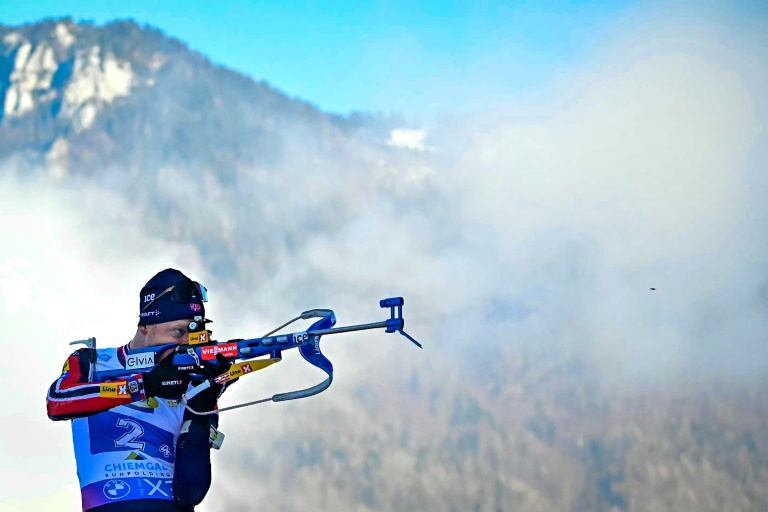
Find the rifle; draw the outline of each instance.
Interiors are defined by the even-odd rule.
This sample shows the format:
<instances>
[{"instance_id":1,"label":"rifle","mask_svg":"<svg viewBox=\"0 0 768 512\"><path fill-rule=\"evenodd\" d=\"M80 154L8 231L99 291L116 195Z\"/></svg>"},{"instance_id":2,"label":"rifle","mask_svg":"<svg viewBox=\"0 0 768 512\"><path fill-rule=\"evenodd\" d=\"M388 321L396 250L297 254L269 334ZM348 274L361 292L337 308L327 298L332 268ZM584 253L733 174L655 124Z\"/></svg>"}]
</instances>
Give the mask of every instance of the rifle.
<instances>
[{"instance_id":1,"label":"rifle","mask_svg":"<svg viewBox=\"0 0 768 512\"><path fill-rule=\"evenodd\" d=\"M189 325L189 343L185 345L169 344L134 350L126 358L126 369L96 371L94 380L98 382L125 378L154 366L158 355L173 347L173 365L182 370L188 370L194 378L194 370L204 368L207 362L214 363L219 355L234 362L228 371L220 375L197 382L182 398L182 403L192 412L198 414L210 414L270 401L277 402L309 397L324 391L331 385L333 378L333 365L321 351L320 340L322 336L363 330L384 328L386 333L398 332L420 348L423 346L404 331L404 320L402 316L403 297L382 299L379 303L381 308L390 308L390 318L379 322L337 327L335 313L329 309L313 309L303 312L298 316L259 338L235 339L224 342L218 342L211 339L211 331L206 329L206 323L211 321L198 316ZM215 385L221 385L267 367L282 360L282 352L297 347L304 360L325 372L327 378L323 382L305 389L276 394L271 397L213 411L201 412L193 409L186 403L199 393ZM278 331L298 320L320 318L305 331L274 335Z\"/></svg>"}]
</instances>

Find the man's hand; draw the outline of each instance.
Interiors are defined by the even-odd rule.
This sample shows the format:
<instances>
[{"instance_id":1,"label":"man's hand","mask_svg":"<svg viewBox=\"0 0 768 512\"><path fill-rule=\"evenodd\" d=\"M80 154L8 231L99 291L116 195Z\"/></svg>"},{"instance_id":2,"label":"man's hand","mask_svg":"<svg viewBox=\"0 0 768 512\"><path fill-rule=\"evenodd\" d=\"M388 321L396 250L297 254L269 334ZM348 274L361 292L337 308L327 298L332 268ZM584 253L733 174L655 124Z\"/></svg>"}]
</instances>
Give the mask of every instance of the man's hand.
<instances>
[{"instance_id":1,"label":"man's hand","mask_svg":"<svg viewBox=\"0 0 768 512\"><path fill-rule=\"evenodd\" d=\"M216 377L224 373L228 372L232 365L233 361L225 357L220 353L218 353L215 360L204 361L204 366L198 367L193 371L193 385L196 381L200 381Z\"/></svg>"},{"instance_id":2,"label":"man's hand","mask_svg":"<svg viewBox=\"0 0 768 512\"><path fill-rule=\"evenodd\" d=\"M235 379L222 385L214 384L209 388L195 396L189 401L188 405L193 409L197 411L209 411L214 409L217 403L218 399L226 388L239 379ZM216 361L212 362L206 362L204 368L195 370L195 374L201 377L201 381L207 379L211 379L229 371L233 363L222 355L217 353Z\"/></svg>"},{"instance_id":3,"label":"man's hand","mask_svg":"<svg viewBox=\"0 0 768 512\"><path fill-rule=\"evenodd\" d=\"M173 356L169 355L160 361L158 365L150 371L141 374L143 380L145 393L147 397L159 397L169 399L180 399L182 395L187 389L190 380L189 371L180 371L177 367L173 365Z\"/></svg>"}]
</instances>

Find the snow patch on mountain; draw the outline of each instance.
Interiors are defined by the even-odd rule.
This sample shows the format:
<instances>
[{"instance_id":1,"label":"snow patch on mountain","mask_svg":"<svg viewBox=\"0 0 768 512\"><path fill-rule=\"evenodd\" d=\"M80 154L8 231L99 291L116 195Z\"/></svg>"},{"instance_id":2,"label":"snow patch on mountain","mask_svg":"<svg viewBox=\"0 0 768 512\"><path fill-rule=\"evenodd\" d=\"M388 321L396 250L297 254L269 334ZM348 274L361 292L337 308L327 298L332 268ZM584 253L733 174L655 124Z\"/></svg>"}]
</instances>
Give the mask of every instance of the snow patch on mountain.
<instances>
[{"instance_id":1,"label":"snow patch on mountain","mask_svg":"<svg viewBox=\"0 0 768 512\"><path fill-rule=\"evenodd\" d=\"M17 32L12 32L5 35L3 39L4 44L11 47L16 46L19 42L23 40L22 36Z\"/></svg>"},{"instance_id":2,"label":"snow patch on mountain","mask_svg":"<svg viewBox=\"0 0 768 512\"><path fill-rule=\"evenodd\" d=\"M17 48L14 63L14 68L10 75L4 103L4 114L9 117L18 117L33 110L35 106L35 96L40 91L47 91L50 87L53 76L58 66L55 59L53 49L44 43L40 44L33 48L32 43L24 42ZM17 44L22 41L13 38Z\"/></svg>"},{"instance_id":3,"label":"snow patch on mountain","mask_svg":"<svg viewBox=\"0 0 768 512\"><path fill-rule=\"evenodd\" d=\"M390 137L386 142L387 146L403 149L408 149L418 151L433 151L434 148L426 145L425 141L428 133L424 130L410 129L393 129L390 133Z\"/></svg>"},{"instance_id":4,"label":"snow patch on mountain","mask_svg":"<svg viewBox=\"0 0 768 512\"><path fill-rule=\"evenodd\" d=\"M52 33L53 35L61 46L66 49L73 45L76 40L74 36L69 30L65 24L59 22Z\"/></svg>"},{"instance_id":5,"label":"snow patch on mountain","mask_svg":"<svg viewBox=\"0 0 768 512\"><path fill-rule=\"evenodd\" d=\"M12 32L3 36L3 42L13 59L13 66L6 78L7 84L4 98L0 96L3 107L3 116L8 118L21 117L35 110L39 104L50 102L57 98L62 98L61 115L71 119L76 132L80 132L92 126L102 107L130 94L131 90L138 83L129 61L120 61L110 52L103 52L99 46L76 50L66 63L73 67L68 81L58 87L53 86L53 77L64 62L58 61L55 48L66 50L76 43L75 37L65 23L59 23L51 32L51 37L35 44L27 40L18 32ZM163 65L157 58L158 65Z\"/></svg>"},{"instance_id":6,"label":"snow patch on mountain","mask_svg":"<svg viewBox=\"0 0 768 512\"><path fill-rule=\"evenodd\" d=\"M119 61L113 54L107 53L102 59L100 47L95 46L88 49L78 51L75 58L72 77L64 89L64 101L63 112L67 115L72 117L74 125L76 131L82 131L92 126L100 108L105 104L112 103L116 98L128 96L136 80L129 61Z\"/></svg>"}]
</instances>

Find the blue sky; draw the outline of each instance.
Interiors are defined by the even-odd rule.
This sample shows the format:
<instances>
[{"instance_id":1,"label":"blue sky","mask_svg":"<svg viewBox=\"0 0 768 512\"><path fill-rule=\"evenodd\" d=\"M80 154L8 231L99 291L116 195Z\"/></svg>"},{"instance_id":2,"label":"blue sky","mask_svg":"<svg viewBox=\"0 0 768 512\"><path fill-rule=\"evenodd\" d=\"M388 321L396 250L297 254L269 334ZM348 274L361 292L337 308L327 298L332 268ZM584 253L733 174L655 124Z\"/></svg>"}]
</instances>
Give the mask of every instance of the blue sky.
<instances>
[{"instance_id":1,"label":"blue sky","mask_svg":"<svg viewBox=\"0 0 768 512\"><path fill-rule=\"evenodd\" d=\"M559 74L581 64L610 33L639 13L638 1L594 2L574 1L568 2L471 0L463 1L402 1L360 0L356 1L286 0L279 2L251 2L236 0L220 4L198 0L151 1L109 0L40 0L33 2L0 0L0 23L13 26L50 17L72 16L76 20L88 20L101 24L111 20L130 18L159 28L220 64L267 82L290 95L310 102L327 111L342 113L357 110L432 115L454 110L482 109L513 96L529 94L546 85ZM653 16L663 15L661 8Z\"/></svg>"}]
</instances>

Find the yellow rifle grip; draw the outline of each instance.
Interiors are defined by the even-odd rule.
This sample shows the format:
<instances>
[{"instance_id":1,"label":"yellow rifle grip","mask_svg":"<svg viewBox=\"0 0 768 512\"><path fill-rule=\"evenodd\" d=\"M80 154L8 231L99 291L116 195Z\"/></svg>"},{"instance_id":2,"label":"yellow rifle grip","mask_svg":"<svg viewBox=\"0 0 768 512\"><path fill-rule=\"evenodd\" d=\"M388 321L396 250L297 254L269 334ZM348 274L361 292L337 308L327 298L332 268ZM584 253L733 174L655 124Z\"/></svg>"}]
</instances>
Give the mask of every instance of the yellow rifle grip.
<instances>
[{"instance_id":1,"label":"yellow rifle grip","mask_svg":"<svg viewBox=\"0 0 768 512\"><path fill-rule=\"evenodd\" d=\"M217 384L221 384L243 376L263 369L282 360L279 358L271 358L269 359L263 359L239 362L232 365L229 371L215 378L214 381Z\"/></svg>"}]
</instances>

